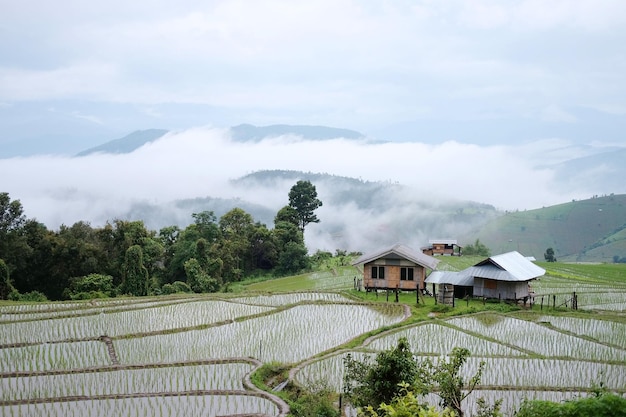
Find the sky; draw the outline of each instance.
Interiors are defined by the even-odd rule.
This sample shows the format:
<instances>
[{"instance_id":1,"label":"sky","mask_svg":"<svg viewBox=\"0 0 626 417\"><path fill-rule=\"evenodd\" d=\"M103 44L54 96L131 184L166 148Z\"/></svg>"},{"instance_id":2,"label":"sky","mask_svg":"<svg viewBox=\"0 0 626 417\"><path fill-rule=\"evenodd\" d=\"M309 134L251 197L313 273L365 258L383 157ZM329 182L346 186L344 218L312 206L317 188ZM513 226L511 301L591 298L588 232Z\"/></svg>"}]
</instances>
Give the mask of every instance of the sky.
<instances>
[{"instance_id":1,"label":"sky","mask_svg":"<svg viewBox=\"0 0 626 417\"><path fill-rule=\"evenodd\" d=\"M226 181L260 169L294 169L415 185L421 196L447 194L492 204L501 209L531 209L603 192L582 187L554 190L554 172L545 165L626 144L626 2L619 0L449 0L322 0L316 1L242 0L162 1L0 0L0 189L21 200L28 212L54 227L77 217L101 218L104 207L133 199L162 200L233 194ZM320 125L357 130L370 140L361 144L339 140L323 143L283 138L245 145L232 143L225 128L242 123ZM126 156L97 156L75 159L68 156L138 129L161 128L176 132L168 139ZM435 170L440 175L436 183L427 179Z\"/></svg>"},{"instance_id":2,"label":"sky","mask_svg":"<svg viewBox=\"0 0 626 417\"><path fill-rule=\"evenodd\" d=\"M106 136L142 128L180 129L201 126L225 127L242 123L265 125L278 123L326 125L357 130L377 139L434 142L453 140L465 143L527 141L557 136L577 141L622 140L607 124L624 126L626 87L626 4L621 0L515 0L508 1L358 0L286 1L280 0L125 1L33 0L16 1L0 0L0 111L19 119L19 111L32 115L14 128L28 129L28 121L44 119L30 105L57 116L57 130L61 115ZM46 137L41 131L32 136Z\"/></svg>"}]
</instances>

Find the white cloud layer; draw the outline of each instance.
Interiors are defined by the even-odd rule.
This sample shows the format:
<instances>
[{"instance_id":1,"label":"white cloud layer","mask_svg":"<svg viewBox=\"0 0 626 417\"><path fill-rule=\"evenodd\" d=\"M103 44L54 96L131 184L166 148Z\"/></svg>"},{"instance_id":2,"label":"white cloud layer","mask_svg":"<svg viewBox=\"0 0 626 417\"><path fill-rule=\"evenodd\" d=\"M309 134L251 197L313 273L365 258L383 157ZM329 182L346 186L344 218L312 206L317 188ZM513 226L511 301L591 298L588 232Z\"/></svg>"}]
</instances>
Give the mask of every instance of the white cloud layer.
<instances>
[{"instance_id":1,"label":"white cloud layer","mask_svg":"<svg viewBox=\"0 0 626 417\"><path fill-rule=\"evenodd\" d=\"M590 196L588 190L580 189L557 190L553 186L553 169L537 167L543 163L560 162L545 149L560 149L566 145L558 141L519 146L480 146L447 142L440 145L428 145L420 143L378 143L340 139L324 141L305 140L299 137L281 137L255 142L232 142L226 129L198 128L170 134L131 153L118 155L98 154L82 157L41 156L25 158L0 159L0 188L21 201L29 217L34 217L51 227L83 220L98 223L114 218L132 203L144 201L155 204L167 204L174 200L201 197L239 198L277 210L288 202L287 196L291 183L272 190L245 190L234 188L230 181L260 170L291 170L338 175L370 181L382 181L409 186L415 193L406 197L412 200L436 201L442 199L468 200L490 204L502 210L530 209Z\"/></svg>"}]
</instances>

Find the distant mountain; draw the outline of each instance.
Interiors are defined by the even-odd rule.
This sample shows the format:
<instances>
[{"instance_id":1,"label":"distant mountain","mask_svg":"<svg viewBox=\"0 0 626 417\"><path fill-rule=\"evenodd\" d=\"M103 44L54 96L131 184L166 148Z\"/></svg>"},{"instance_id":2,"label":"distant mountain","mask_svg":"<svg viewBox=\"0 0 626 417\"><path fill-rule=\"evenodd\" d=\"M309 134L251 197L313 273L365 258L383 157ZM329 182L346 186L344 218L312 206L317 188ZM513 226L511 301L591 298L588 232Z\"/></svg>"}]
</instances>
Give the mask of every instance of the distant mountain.
<instances>
[{"instance_id":1,"label":"distant mountain","mask_svg":"<svg viewBox=\"0 0 626 417\"><path fill-rule=\"evenodd\" d=\"M193 222L192 214L211 210L218 219L223 215L234 208L240 208L252 215L255 220L267 225L273 225L273 219L277 212L265 206L253 203L240 199L235 198L231 199L207 197L202 198L184 199L174 201L167 204L154 204L147 202L140 202L133 204L127 212L120 214L120 218L135 220L143 220L147 227L153 230L158 230L164 227L174 225L183 228Z\"/></svg>"},{"instance_id":2,"label":"distant mountain","mask_svg":"<svg viewBox=\"0 0 626 417\"><path fill-rule=\"evenodd\" d=\"M346 129L321 126L299 125L285 125L281 124L265 126L256 126L249 124L241 124L230 128L231 134L234 140L241 141L258 141L268 137L276 137L286 135L290 135L301 136L307 139L318 140L326 140L338 138L355 139L360 139L366 136L356 131Z\"/></svg>"},{"instance_id":3,"label":"distant mountain","mask_svg":"<svg viewBox=\"0 0 626 417\"><path fill-rule=\"evenodd\" d=\"M626 195L608 195L584 200L575 201L539 209L520 212L509 212L492 220L477 231L464 236L464 244L471 243L478 239L491 249L492 253L501 253L516 250L527 256L532 256L543 261L546 248L553 247L558 261L597 262L613 262L614 257L626 258Z\"/></svg>"},{"instance_id":4,"label":"distant mountain","mask_svg":"<svg viewBox=\"0 0 626 417\"><path fill-rule=\"evenodd\" d=\"M192 214L204 211L213 211L218 218L237 206L250 214L254 219L272 228L274 218L279 209L288 203L288 190L299 180L309 180L315 185L323 206L316 211L321 222L307 226L305 238L309 246L333 251L337 249L365 251L400 242L417 249L427 244L430 238L456 238L461 246L480 240L495 254L515 250L543 261L546 248L553 247L558 261L597 262L613 262L615 257L626 258L626 195L607 195L585 200L579 200L534 210L509 212L498 211L491 205L469 201L437 200L398 183L371 181L327 174L285 170L268 170L255 172L231 181L232 189L240 198L225 199L210 197L179 200L164 204L138 203L116 217L124 219L142 219L149 228L156 230L169 225L184 227L193 221Z\"/></svg>"},{"instance_id":5,"label":"distant mountain","mask_svg":"<svg viewBox=\"0 0 626 417\"><path fill-rule=\"evenodd\" d=\"M366 137L362 134L352 130L322 126L294 125L280 125L256 126L249 124L241 124L230 128L231 134L233 139L240 142L251 141L259 141L265 138L287 135L301 136L301 137L312 140L326 140L338 138L359 139ZM79 153L75 156L84 156L96 153L106 153L115 154L130 153L144 145L159 139L167 133L167 130L157 129L150 129L146 130L138 130L122 138L110 141L95 147L90 148Z\"/></svg>"},{"instance_id":6,"label":"distant mountain","mask_svg":"<svg viewBox=\"0 0 626 417\"><path fill-rule=\"evenodd\" d=\"M98 146L87 149L77 154L78 157L85 156L96 153L101 153L118 154L129 153L139 148L147 143L153 142L168 133L168 130L158 129L150 129L146 130L140 130L133 132L122 138L110 141Z\"/></svg>"},{"instance_id":7,"label":"distant mountain","mask_svg":"<svg viewBox=\"0 0 626 417\"><path fill-rule=\"evenodd\" d=\"M623 189L624 183L624 178L626 178L626 148L611 148L604 152L594 154L579 158L568 160L555 166L555 178L557 185L565 187L576 187L585 186L596 193L609 193L615 190L619 190Z\"/></svg>"},{"instance_id":8,"label":"distant mountain","mask_svg":"<svg viewBox=\"0 0 626 417\"><path fill-rule=\"evenodd\" d=\"M209 197L174 201L167 204L153 204L146 202L136 204L127 212L116 216L123 219L142 220L151 229L156 230L169 225L184 227L193 221L192 214L202 211L213 211L218 218L233 208L238 207L251 214L254 219L272 228L278 210L288 204L288 191L299 179L308 180L313 183L323 204L316 212L321 222L308 226L304 237L310 247L333 251L340 249L364 251L372 250L381 246L401 242L417 248L427 244L430 237L457 237L465 234L470 230L480 227L501 214L491 205L465 201L436 201L397 183L365 181L358 179L327 174L280 170L256 172L231 181L232 188L241 198L223 199ZM249 201L245 196L268 201L262 204Z\"/></svg>"}]
</instances>

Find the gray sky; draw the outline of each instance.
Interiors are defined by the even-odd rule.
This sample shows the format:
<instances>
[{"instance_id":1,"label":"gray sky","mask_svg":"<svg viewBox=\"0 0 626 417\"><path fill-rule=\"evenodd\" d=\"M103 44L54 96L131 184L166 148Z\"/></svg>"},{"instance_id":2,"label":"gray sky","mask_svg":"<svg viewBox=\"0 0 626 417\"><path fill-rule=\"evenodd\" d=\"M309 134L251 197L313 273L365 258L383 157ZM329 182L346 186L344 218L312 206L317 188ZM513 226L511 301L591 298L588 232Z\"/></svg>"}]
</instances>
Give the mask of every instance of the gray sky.
<instances>
[{"instance_id":1,"label":"gray sky","mask_svg":"<svg viewBox=\"0 0 626 417\"><path fill-rule=\"evenodd\" d=\"M180 198L235 196L227 181L260 169L291 169L407 184L416 188L415 196L469 199L509 210L535 208L617 190L591 189L574 180L570 188L555 188L553 164L601 150L608 145L626 147L626 0L449 0L316 0L86 1L0 0L0 152L0 189L21 200L28 214L51 226L115 217L114 209L135 200L158 202ZM232 143L223 128L241 123L325 125L362 131L371 141L360 143L338 140L323 143L293 138L280 138L252 144ZM148 127L170 129L177 133L128 155L69 158L65 156L27 156L33 153L71 154ZM281 207L286 190L240 196Z\"/></svg>"},{"instance_id":2,"label":"gray sky","mask_svg":"<svg viewBox=\"0 0 626 417\"><path fill-rule=\"evenodd\" d=\"M351 0L285 1L271 0L157 1L0 0L0 111L27 103L45 103L47 111L62 111L68 117L114 132L152 127L176 129L208 125L222 127L242 123L262 125L278 123L330 125L358 130L378 139L435 142L454 140L466 143L528 141L555 136L580 142L619 140L617 133L607 127L600 136L591 133L607 123L623 126L626 109L626 2L619 0L479 0L465 1ZM175 115L190 110L188 106L200 106L192 120Z\"/></svg>"}]
</instances>

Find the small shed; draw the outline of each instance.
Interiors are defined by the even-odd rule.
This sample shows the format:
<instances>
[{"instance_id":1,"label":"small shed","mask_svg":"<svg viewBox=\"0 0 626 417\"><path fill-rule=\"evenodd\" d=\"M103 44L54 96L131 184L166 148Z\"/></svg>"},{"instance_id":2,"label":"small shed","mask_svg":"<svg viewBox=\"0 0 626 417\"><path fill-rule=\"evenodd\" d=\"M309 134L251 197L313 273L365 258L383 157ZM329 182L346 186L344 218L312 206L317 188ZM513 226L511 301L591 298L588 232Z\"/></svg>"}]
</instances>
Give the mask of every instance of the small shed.
<instances>
[{"instance_id":1,"label":"small shed","mask_svg":"<svg viewBox=\"0 0 626 417\"><path fill-rule=\"evenodd\" d=\"M461 256L462 252L462 247L457 244L457 240L453 239L429 239L428 246L422 247L422 252L430 256L439 255L457 256Z\"/></svg>"},{"instance_id":2,"label":"small shed","mask_svg":"<svg viewBox=\"0 0 626 417\"><path fill-rule=\"evenodd\" d=\"M545 274L545 270L538 266L516 251L510 252L490 257L463 271L472 277L474 281L473 287L474 297L495 298L505 300L527 300L531 294L529 287L529 282Z\"/></svg>"},{"instance_id":3,"label":"small shed","mask_svg":"<svg viewBox=\"0 0 626 417\"><path fill-rule=\"evenodd\" d=\"M392 246L383 248L377 251L362 255L352 265L363 265L363 284L366 291L385 290L415 291L423 289L427 270L434 270L440 261L402 244L396 244Z\"/></svg>"},{"instance_id":4,"label":"small shed","mask_svg":"<svg viewBox=\"0 0 626 417\"><path fill-rule=\"evenodd\" d=\"M425 284L432 284L432 290L433 294L436 298L438 303L454 305L454 298L462 298L473 295L473 289L474 277L463 271L459 272L441 271L433 271L425 280Z\"/></svg>"}]
</instances>

